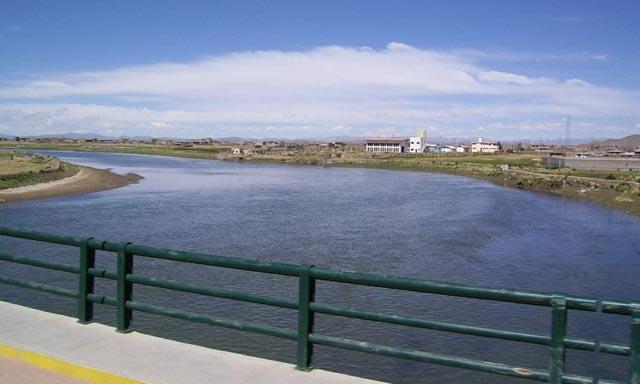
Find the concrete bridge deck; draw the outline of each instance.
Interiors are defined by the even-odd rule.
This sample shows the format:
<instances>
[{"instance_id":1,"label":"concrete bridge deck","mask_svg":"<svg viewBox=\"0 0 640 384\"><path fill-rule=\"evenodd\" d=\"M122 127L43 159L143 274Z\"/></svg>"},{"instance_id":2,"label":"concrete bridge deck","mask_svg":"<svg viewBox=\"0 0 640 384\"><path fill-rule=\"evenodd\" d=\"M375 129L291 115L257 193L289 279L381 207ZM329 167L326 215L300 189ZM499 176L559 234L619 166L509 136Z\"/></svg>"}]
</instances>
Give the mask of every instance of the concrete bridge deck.
<instances>
[{"instance_id":1,"label":"concrete bridge deck","mask_svg":"<svg viewBox=\"0 0 640 384\"><path fill-rule=\"evenodd\" d=\"M58 315L0 301L0 356L6 360L0 364L0 376L3 382L11 382L8 360L22 360L21 364L26 362L68 377L68 383L82 382L171 384L180 383L225 383L233 384L272 383L285 384L289 383L304 384L372 384L377 382L365 379L316 369L308 372L294 370L294 365L191 345L134 332L123 334L116 332L112 327L95 323L84 325L78 324L74 318ZM32 374L19 365L20 373L26 382L38 383L37 378L29 381L29 375L42 375L36 369Z\"/></svg>"}]
</instances>

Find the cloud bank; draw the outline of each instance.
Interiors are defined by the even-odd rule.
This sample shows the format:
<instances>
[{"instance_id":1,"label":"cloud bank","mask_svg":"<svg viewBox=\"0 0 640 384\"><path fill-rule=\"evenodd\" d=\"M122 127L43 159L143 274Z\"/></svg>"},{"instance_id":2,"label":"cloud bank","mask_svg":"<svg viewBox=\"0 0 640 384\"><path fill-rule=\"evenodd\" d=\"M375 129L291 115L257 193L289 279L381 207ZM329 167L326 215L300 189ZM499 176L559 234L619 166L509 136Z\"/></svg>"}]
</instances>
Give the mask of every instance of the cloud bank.
<instances>
[{"instance_id":1,"label":"cloud bank","mask_svg":"<svg viewBox=\"0 0 640 384\"><path fill-rule=\"evenodd\" d=\"M555 126L565 115L572 115L586 135L625 131L628 121L636 122L640 108L638 93L598 86L578 78L558 79L506 72L478 64L477 55L454 51L448 52L420 49L399 43L390 43L386 48L379 50L363 47L327 46L304 51L260 51L226 54L186 63L167 63L37 77L0 85L0 132L27 134L66 132L80 130L115 135L194 136L310 137L381 134L392 128L397 133L410 133L424 126L443 136L476 136L480 132L509 137L536 137L537 133ZM628 129L633 130L634 124L629 122Z\"/></svg>"}]
</instances>

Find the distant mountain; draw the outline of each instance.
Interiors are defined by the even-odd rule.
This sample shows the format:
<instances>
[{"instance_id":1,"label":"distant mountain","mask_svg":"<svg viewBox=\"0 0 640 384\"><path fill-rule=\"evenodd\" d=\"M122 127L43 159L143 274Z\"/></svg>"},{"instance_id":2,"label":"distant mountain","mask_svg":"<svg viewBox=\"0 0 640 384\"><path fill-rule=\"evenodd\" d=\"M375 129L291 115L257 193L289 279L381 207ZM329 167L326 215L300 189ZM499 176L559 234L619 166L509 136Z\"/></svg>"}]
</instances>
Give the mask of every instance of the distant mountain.
<instances>
[{"instance_id":1,"label":"distant mountain","mask_svg":"<svg viewBox=\"0 0 640 384\"><path fill-rule=\"evenodd\" d=\"M591 144L599 144L603 146L612 147L616 147L624 149L632 149L640 146L640 134L635 134L619 139L610 139L602 141L596 141Z\"/></svg>"},{"instance_id":2,"label":"distant mountain","mask_svg":"<svg viewBox=\"0 0 640 384\"><path fill-rule=\"evenodd\" d=\"M337 135L338 136L311 137L294 139L279 137L270 137L254 138L233 136L225 137L214 137L214 139L219 141L236 143L270 141L283 141L303 143L325 143L333 141L352 143L364 143L368 136L359 136ZM142 140L149 141L153 138L157 138L163 140L183 140L198 139L202 137L182 137L184 138L170 137L132 136L108 136L92 132L78 133L69 133L34 135L13 135L0 133L0 138L12 139L17 136L37 138L65 138L85 140L88 139L111 140L123 137L132 140ZM640 134L635 134L620 139L600 138L575 138L570 140L570 145L587 144L599 144L605 146L612 146L627 149L631 149L640 146ZM504 144L514 144L518 143L527 144L539 143L552 144L566 144L562 139L501 139L498 137L488 136L483 139L499 141ZM429 143L446 145L453 144L467 144L476 141L479 137L456 137L430 136L426 139Z\"/></svg>"},{"instance_id":3,"label":"distant mountain","mask_svg":"<svg viewBox=\"0 0 640 384\"><path fill-rule=\"evenodd\" d=\"M13 138L18 137L41 138L59 138L82 139L114 139L111 137L95 133L61 133L59 134L54 134L32 135L23 135L19 134L9 135L0 134L0 137L5 137L13 139Z\"/></svg>"}]
</instances>

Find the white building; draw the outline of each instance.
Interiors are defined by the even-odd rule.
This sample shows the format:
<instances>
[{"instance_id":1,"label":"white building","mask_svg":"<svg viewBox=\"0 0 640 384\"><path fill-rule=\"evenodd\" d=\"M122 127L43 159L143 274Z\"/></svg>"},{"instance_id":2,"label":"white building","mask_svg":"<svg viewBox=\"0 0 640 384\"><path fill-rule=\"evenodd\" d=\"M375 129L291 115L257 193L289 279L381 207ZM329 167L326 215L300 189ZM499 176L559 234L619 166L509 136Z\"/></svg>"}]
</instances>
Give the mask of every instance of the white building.
<instances>
[{"instance_id":1,"label":"white building","mask_svg":"<svg viewBox=\"0 0 640 384\"><path fill-rule=\"evenodd\" d=\"M366 151L371 152L387 152L404 153L407 147L408 141L407 139L397 138L372 138L366 140Z\"/></svg>"},{"instance_id":2,"label":"white building","mask_svg":"<svg viewBox=\"0 0 640 384\"><path fill-rule=\"evenodd\" d=\"M461 145L459 145L455 147L455 152L458 153L464 153L469 152L469 148L467 146Z\"/></svg>"},{"instance_id":3,"label":"white building","mask_svg":"<svg viewBox=\"0 0 640 384\"><path fill-rule=\"evenodd\" d=\"M485 141L484 142L482 138L479 138L477 142L473 142L471 145L471 152L474 153L496 153L499 151L499 147L497 143L493 142Z\"/></svg>"},{"instance_id":4,"label":"white building","mask_svg":"<svg viewBox=\"0 0 640 384\"><path fill-rule=\"evenodd\" d=\"M417 133L417 136L411 137L410 136L409 143L410 141L409 150L410 153L423 153L427 145L427 133L426 129L422 129Z\"/></svg>"},{"instance_id":5,"label":"white building","mask_svg":"<svg viewBox=\"0 0 640 384\"><path fill-rule=\"evenodd\" d=\"M451 146L443 146L440 150L441 153L451 153L455 152L455 147Z\"/></svg>"}]
</instances>

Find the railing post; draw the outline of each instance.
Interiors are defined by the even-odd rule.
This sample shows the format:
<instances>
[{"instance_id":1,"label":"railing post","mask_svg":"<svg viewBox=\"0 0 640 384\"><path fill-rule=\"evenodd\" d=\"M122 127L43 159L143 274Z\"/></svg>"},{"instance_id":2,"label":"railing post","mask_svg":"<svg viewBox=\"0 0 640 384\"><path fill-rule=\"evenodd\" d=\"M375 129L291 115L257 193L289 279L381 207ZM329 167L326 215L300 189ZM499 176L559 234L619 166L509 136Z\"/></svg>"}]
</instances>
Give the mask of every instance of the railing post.
<instances>
[{"instance_id":1,"label":"railing post","mask_svg":"<svg viewBox=\"0 0 640 384\"><path fill-rule=\"evenodd\" d=\"M88 238L83 240L80 246L79 275L79 284L78 295L77 312L78 322L84 324L89 323L93 321L93 302L87 300L87 295L94 293L94 277L88 274L88 270L95 267L95 250L87 245L92 238Z\"/></svg>"},{"instance_id":2,"label":"railing post","mask_svg":"<svg viewBox=\"0 0 640 384\"><path fill-rule=\"evenodd\" d=\"M640 304L633 304L631 312L631 335L630 346L631 352L630 359L629 382L631 384L640 384Z\"/></svg>"},{"instance_id":3,"label":"railing post","mask_svg":"<svg viewBox=\"0 0 640 384\"><path fill-rule=\"evenodd\" d=\"M117 296L117 331L125 333L130 331L130 323L132 316L131 310L126 307L126 302L131 300L132 296L132 284L126 280L126 276L132 273L133 267L133 254L127 252L127 248L130 243L126 243L117 253Z\"/></svg>"},{"instance_id":4,"label":"railing post","mask_svg":"<svg viewBox=\"0 0 640 384\"><path fill-rule=\"evenodd\" d=\"M551 301L552 309L552 317L551 340L550 344L551 350L551 358L549 374L549 382L556 384L561 384L563 381L563 376L566 357L566 353L564 343L567 333L567 312L566 299L564 296L554 295Z\"/></svg>"},{"instance_id":5,"label":"railing post","mask_svg":"<svg viewBox=\"0 0 640 384\"><path fill-rule=\"evenodd\" d=\"M315 279L310 276L310 272L313 266L304 266L299 277L299 294L298 303L299 307L298 320L297 353L297 369L307 371L312 369L311 363L312 363L313 344L309 342L309 334L313 332L314 314L310 309L310 302L315 301L315 290L316 284Z\"/></svg>"}]
</instances>

